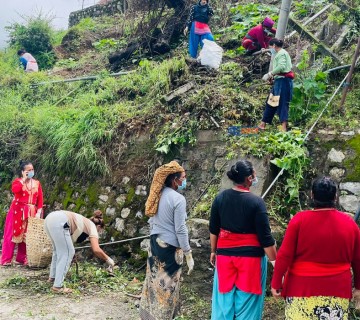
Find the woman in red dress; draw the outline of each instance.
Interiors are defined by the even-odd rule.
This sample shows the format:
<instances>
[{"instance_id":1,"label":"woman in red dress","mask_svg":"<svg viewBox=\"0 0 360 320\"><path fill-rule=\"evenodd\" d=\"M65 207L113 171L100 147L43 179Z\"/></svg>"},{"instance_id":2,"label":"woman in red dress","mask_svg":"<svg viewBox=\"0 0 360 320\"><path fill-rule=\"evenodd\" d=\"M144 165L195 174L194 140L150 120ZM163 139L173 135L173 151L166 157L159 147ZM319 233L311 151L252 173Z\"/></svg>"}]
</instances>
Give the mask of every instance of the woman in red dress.
<instances>
[{"instance_id":1,"label":"woman in red dress","mask_svg":"<svg viewBox=\"0 0 360 320\"><path fill-rule=\"evenodd\" d=\"M14 180L12 184L12 190L14 197L9 210L7 214L5 223L2 248L1 265L11 265L16 244L18 244L16 260L16 263L21 264L26 264L26 250L25 237L27 226L28 217L40 217L42 213L43 201L43 194L41 185L38 180L33 179L34 173L33 165L28 161L21 161L20 164L19 177Z\"/></svg>"}]
</instances>

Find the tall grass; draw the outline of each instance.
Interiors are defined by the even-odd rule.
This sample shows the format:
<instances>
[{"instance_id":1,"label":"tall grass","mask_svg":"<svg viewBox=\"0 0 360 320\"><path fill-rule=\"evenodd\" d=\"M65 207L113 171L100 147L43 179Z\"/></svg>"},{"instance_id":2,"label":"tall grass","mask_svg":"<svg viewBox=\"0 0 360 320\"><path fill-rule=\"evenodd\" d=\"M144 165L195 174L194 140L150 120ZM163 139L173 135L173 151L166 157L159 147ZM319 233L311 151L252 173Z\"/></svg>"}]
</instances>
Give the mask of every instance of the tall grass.
<instances>
[{"instance_id":1,"label":"tall grass","mask_svg":"<svg viewBox=\"0 0 360 320\"><path fill-rule=\"evenodd\" d=\"M82 177L105 175L110 172L108 145L117 138L115 134L121 123L129 121L135 116L145 116L153 113L160 97L171 89L171 80L174 73L186 73L186 65L183 58L169 60L159 63L145 60L141 62L138 68L134 73L117 78L111 78L104 74L98 81L72 84L51 84L33 87L34 83L51 80L46 73L25 74L22 70L17 68L17 61L14 57L14 52L0 53L0 107L2 111L0 115L0 175L11 177L13 167L17 165L19 159L29 159L34 162L39 170L43 170L48 173L78 175Z\"/></svg>"}]
</instances>

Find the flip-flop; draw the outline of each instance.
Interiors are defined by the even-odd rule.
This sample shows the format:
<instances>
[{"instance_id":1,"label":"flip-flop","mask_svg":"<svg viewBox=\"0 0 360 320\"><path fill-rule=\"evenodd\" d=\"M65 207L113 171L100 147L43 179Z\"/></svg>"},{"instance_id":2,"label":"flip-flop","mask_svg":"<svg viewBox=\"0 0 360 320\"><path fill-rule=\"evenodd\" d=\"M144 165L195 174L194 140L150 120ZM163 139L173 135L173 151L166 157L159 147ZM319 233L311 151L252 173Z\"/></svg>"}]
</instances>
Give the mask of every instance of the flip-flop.
<instances>
[{"instance_id":1,"label":"flip-flop","mask_svg":"<svg viewBox=\"0 0 360 320\"><path fill-rule=\"evenodd\" d=\"M65 287L59 288L52 287L52 289L51 287L52 292L59 294L69 294L73 292L73 290L69 288L63 288Z\"/></svg>"},{"instance_id":2,"label":"flip-flop","mask_svg":"<svg viewBox=\"0 0 360 320\"><path fill-rule=\"evenodd\" d=\"M0 266L7 267L11 267L12 265L12 264L10 261L9 263L5 263Z\"/></svg>"}]
</instances>

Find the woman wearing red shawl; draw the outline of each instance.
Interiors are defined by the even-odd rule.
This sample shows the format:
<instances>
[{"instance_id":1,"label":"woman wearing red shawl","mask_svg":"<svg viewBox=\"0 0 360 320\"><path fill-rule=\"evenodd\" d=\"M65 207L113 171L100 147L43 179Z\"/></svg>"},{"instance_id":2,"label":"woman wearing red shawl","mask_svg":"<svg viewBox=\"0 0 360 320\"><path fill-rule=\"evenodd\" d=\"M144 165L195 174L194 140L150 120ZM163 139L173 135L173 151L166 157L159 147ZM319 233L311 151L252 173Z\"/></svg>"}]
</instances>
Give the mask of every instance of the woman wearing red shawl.
<instances>
[{"instance_id":1,"label":"woman wearing red shawl","mask_svg":"<svg viewBox=\"0 0 360 320\"><path fill-rule=\"evenodd\" d=\"M41 184L38 180L33 179L34 173L33 165L28 161L21 161L19 178L15 179L12 184L12 190L14 197L6 217L3 240L1 261L1 265L11 265L16 244L18 244L16 263L21 264L26 264L26 250L25 237L27 226L28 217L40 217L42 212L43 202L43 196Z\"/></svg>"},{"instance_id":2,"label":"woman wearing red shawl","mask_svg":"<svg viewBox=\"0 0 360 320\"><path fill-rule=\"evenodd\" d=\"M265 49L269 46L269 42L276 33L276 29L273 28L274 22L270 17L266 17L262 23L256 26L249 30L249 31L243 39L242 45L246 50L246 54L249 55L264 48Z\"/></svg>"},{"instance_id":3,"label":"woman wearing red shawl","mask_svg":"<svg viewBox=\"0 0 360 320\"><path fill-rule=\"evenodd\" d=\"M312 196L315 209L298 212L291 220L286 231L284 239L279 250L271 284L271 290L274 297L282 296L286 299L285 316L286 320L329 319L344 320L348 319L348 313L349 301L352 297L352 275L353 273L355 290L353 294L355 302L359 302L360 282L360 232L358 226L348 214L336 210L335 204L337 185L329 178L324 177L316 179L312 186Z\"/></svg>"}]
</instances>

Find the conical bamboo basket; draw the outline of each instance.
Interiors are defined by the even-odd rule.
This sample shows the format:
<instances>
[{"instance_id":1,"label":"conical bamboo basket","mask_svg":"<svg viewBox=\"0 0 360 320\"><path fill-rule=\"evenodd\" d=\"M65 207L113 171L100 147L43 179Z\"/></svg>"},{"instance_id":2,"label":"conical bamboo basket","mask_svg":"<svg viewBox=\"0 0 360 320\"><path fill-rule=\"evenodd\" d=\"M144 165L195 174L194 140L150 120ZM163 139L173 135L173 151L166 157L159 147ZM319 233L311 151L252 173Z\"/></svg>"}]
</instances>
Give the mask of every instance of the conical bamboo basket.
<instances>
[{"instance_id":1,"label":"conical bamboo basket","mask_svg":"<svg viewBox=\"0 0 360 320\"><path fill-rule=\"evenodd\" d=\"M30 218L29 217L28 222L26 237L27 260L29 267L38 268L44 268L48 266L51 262L52 256L52 244L50 239L46 233L44 227L44 219Z\"/></svg>"}]
</instances>

